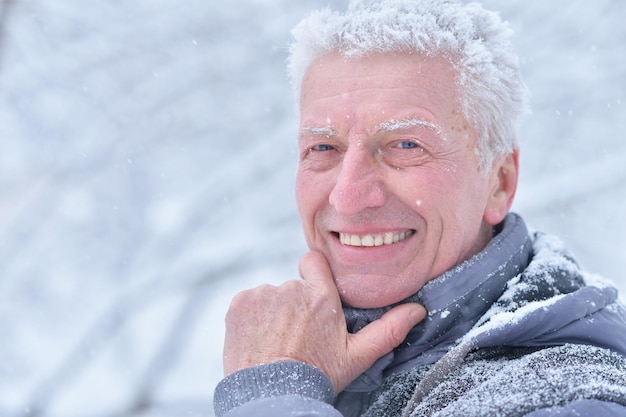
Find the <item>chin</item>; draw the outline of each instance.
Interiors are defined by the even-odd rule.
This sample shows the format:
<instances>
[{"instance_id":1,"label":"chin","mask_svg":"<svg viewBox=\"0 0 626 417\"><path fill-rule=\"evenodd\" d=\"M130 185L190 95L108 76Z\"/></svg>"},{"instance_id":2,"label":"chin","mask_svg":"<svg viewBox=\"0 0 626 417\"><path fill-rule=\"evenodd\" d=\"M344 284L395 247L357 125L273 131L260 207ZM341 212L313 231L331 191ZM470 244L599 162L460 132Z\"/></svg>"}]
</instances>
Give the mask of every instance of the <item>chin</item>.
<instances>
[{"instance_id":1,"label":"chin","mask_svg":"<svg viewBox=\"0 0 626 417\"><path fill-rule=\"evenodd\" d=\"M418 292L426 282L415 278L416 273L409 274L398 271L391 275L381 274L377 271L361 271L351 274L344 274L340 273L334 274L336 284L340 297L344 304L356 308L378 308L385 307L399 303Z\"/></svg>"},{"instance_id":2,"label":"chin","mask_svg":"<svg viewBox=\"0 0 626 417\"><path fill-rule=\"evenodd\" d=\"M380 287L369 291L364 288L364 286L358 283L355 285L338 285L340 297L344 304L351 307L365 309L386 307L398 303L413 294L403 295L381 293Z\"/></svg>"}]
</instances>

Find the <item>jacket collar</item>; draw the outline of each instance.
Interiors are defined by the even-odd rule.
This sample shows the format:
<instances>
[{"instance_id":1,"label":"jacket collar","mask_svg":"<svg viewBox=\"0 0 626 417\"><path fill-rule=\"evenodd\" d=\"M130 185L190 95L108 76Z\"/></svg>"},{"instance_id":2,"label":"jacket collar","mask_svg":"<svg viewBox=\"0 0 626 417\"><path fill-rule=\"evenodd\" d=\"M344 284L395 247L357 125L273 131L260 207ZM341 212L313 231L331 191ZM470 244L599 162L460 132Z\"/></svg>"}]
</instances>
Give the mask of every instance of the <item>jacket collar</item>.
<instances>
[{"instance_id":1,"label":"jacket collar","mask_svg":"<svg viewBox=\"0 0 626 417\"><path fill-rule=\"evenodd\" d=\"M351 391L367 391L380 384L386 375L416 366L434 363L443 356L456 341L469 331L503 293L509 280L520 274L529 263L532 252L532 246L525 223L518 215L510 213L501 224L496 227L497 233L483 251L431 281L417 293L398 304L409 302L416 302L425 306L428 312L427 318L411 330L405 341L392 352L379 359L369 370L354 381L346 390ZM344 307L348 330L353 333L357 332L369 323L379 318L393 306L368 310Z\"/></svg>"}]
</instances>

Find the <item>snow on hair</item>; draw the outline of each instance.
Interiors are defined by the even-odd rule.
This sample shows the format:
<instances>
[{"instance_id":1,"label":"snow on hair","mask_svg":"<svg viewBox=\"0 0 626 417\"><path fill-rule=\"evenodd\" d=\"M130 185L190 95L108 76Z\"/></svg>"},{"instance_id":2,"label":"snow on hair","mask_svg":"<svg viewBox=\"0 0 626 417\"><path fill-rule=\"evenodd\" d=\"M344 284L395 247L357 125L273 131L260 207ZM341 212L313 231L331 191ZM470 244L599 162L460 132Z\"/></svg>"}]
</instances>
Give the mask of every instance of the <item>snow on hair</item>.
<instances>
[{"instance_id":1,"label":"snow on hair","mask_svg":"<svg viewBox=\"0 0 626 417\"><path fill-rule=\"evenodd\" d=\"M313 13L298 24L292 31L293 40L288 61L289 74L298 95L304 73L314 59L331 52L338 52L347 57L360 57L375 53L394 52L417 52L427 56L441 55L450 60L456 72L460 96L460 105L465 117L476 129L478 136L477 152L483 169L490 168L497 158L510 152L518 146L516 134L518 119L526 111L527 91L520 75L517 56L512 52L510 41L512 31L507 23L502 21L498 14L484 9L477 3L462 4L454 0L353 0L345 13L324 9Z\"/></svg>"}]
</instances>

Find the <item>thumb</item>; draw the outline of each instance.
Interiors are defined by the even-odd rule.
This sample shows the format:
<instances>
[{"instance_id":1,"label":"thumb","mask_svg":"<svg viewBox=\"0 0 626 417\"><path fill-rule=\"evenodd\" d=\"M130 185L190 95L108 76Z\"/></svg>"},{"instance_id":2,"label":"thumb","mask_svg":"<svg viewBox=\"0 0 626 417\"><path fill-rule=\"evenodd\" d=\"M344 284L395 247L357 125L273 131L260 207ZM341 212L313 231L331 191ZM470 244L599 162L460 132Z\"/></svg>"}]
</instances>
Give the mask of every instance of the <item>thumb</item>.
<instances>
[{"instance_id":1,"label":"thumb","mask_svg":"<svg viewBox=\"0 0 626 417\"><path fill-rule=\"evenodd\" d=\"M365 370L370 366L378 359L391 351L401 343L406 337L409 331L416 325L423 320L426 315L426 309L421 305L413 303L407 303L396 307L384 314L380 319L373 322L368 325L352 337L351 344L351 348L354 358L359 361Z\"/></svg>"}]
</instances>

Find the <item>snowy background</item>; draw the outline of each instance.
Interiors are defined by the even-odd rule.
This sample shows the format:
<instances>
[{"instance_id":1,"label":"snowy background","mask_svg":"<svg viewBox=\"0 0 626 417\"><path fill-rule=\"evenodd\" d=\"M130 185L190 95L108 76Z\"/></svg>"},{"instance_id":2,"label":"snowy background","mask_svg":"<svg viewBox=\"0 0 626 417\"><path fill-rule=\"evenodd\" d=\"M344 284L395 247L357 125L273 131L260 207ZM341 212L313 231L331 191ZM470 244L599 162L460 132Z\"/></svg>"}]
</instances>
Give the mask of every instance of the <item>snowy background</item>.
<instances>
[{"instance_id":1,"label":"snowy background","mask_svg":"<svg viewBox=\"0 0 626 417\"><path fill-rule=\"evenodd\" d=\"M0 416L44 416L75 417L212 415L212 392L221 375L223 317L233 294L243 288L297 277L297 260L305 250L293 197L296 118L284 65L291 28L300 18L326 1L259 0L205 1L127 0L121 3L103 0L3 0L0 11ZM498 10L513 24L527 82L533 94L533 112L522 125L522 177L515 209L525 216L530 226L559 234L585 267L611 278L626 292L623 258L626 254L626 36L626 2L609 0L557 2L488 0L483 3Z\"/></svg>"}]
</instances>

